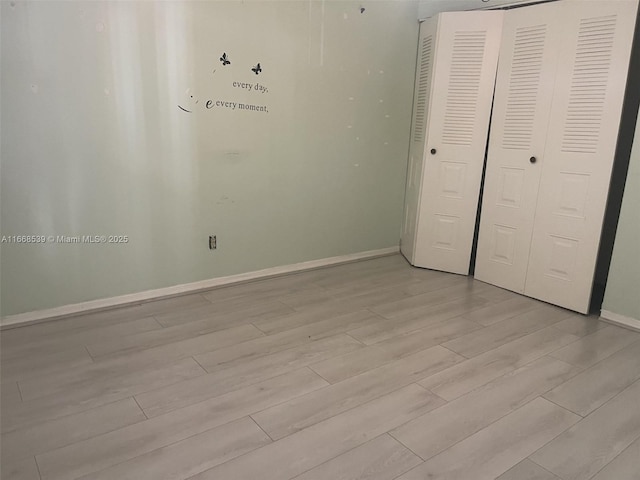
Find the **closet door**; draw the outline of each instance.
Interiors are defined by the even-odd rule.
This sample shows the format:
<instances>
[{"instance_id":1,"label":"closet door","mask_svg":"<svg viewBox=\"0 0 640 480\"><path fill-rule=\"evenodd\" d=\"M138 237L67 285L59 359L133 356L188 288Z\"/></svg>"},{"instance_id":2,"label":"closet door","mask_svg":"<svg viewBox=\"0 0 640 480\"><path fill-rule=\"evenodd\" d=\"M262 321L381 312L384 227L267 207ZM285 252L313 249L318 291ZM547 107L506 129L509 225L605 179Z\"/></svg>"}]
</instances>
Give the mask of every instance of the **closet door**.
<instances>
[{"instance_id":1,"label":"closet door","mask_svg":"<svg viewBox=\"0 0 640 480\"><path fill-rule=\"evenodd\" d=\"M566 60L559 63L546 145L538 200L525 291L527 295L585 313L588 311L601 231L618 134L637 8L637 1L610 0L594 2L565 2L562 29L564 38L559 47L559 57Z\"/></svg>"},{"instance_id":2,"label":"closet door","mask_svg":"<svg viewBox=\"0 0 640 480\"><path fill-rule=\"evenodd\" d=\"M501 33L502 12L452 12L439 15L437 42L432 82L422 170L419 174L421 183L415 242L414 265L461 274L468 274L491 106Z\"/></svg>"},{"instance_id":3,"label":"closet door","mask_svg":"<svg viewBox=\"0 0 640 480\"><path fill-rule=\"evenodd\" d=\"M476 278L520 293L524 292L532 233L542 167L545 161L544 154L557 65L561 6L555 2L541 5L510 10L505 13L492 117L475 272Z\"/></svg>"},{"instance_id":4,"label":"closet door","mask_svg":"<svg viewBox=\"0 0 640 480\"><path fill-rule=\"evenodd\" d=\"M418 210L420 199L424 152L432 86L433 70L437 36L437 17L421 22L414 92L413 115L405 195L405 206L400 248L403 255L408 259L411 264L415 263L415 250Z\"/></svg>"}]
</instances>

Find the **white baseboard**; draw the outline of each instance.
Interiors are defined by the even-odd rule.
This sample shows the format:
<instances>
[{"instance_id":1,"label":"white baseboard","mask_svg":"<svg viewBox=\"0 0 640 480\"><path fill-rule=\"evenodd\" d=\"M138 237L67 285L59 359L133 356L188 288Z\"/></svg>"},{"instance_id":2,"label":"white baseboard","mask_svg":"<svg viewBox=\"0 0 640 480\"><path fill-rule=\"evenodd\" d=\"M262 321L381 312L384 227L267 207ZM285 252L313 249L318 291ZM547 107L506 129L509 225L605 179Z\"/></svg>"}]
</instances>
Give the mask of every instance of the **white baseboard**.
<instances>
[{"instance_id":1,"label":"white baseboard","mask_svg":"<svg viewBox=\"0 0 640 480\"><path fill-rule=\"evenodd\" d=\"M601 310L600 317L604 321L635 330L640 332L640 320L605 310Z\"/></svg>"},{"instance_id":2,"label":"white baseboard","mask_svg":"<svg viewBox=\"0 0 640 480\"><path fill-rule=\"evenodd\" d=\"M0 320L0 330L8 329L46 321L68 316L91 313L112 308L142 303L163 298L178 296L223 286L283 275L335 265L354 262L362 260L391 255L398 253L399 247L386 248L333 257L276 267L240 274L204 280L196 282L101 299L47 309L6 316Z\"/></svg>"}]
</instances>

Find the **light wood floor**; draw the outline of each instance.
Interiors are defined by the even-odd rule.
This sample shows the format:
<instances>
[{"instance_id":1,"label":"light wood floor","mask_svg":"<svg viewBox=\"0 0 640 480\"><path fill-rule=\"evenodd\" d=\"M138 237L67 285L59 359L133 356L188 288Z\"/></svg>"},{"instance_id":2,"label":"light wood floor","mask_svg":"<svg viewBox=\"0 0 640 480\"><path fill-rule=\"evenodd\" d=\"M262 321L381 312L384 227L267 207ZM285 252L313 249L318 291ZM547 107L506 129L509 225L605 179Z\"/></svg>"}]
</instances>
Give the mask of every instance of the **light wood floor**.
<instances>
[{"instance_id":1,"label":"light wood floor","mask_svg":"<svg viewBox=\"0 0 640 480\"><path fill-rule=\"evenodd\" d=\"M640 334L535 301L465 277L412 268L396 255L1 332L1 380L2 480L128 479L135 480L191 479L245 480L446 479L477 480L624 480L640 478Z\"/></svg>"}]
</instances>

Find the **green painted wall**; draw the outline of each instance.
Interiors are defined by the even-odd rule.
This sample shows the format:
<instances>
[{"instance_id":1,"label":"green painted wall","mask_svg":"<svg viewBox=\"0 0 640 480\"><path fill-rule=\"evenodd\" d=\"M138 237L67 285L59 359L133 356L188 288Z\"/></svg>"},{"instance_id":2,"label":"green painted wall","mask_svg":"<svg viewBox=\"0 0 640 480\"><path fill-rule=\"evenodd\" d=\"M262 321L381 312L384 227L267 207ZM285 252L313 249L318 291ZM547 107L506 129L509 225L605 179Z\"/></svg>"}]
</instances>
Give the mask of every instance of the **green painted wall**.
<instances>
[{"instance_id":1,"label":"green painted wall","mask_svg":"<svg viewBox=\"0 0 640 480\"><path fill-rule=\"evenodd\" d=\"M608 311L640 320L640 177L640 122L637 122L636 128L622 204L611 263L602 308Z\"/></svg>"},{"instance_id":2,"label":"green painted wall","mask_svg":"<svg viewBox=\"0 0 640 480\"><path fill-rule=\"evenodd\" d=\"M127 235L128 244L3 243L1 250L1 303L3 316L300 262L398 245L409 135L417 37L417 1L251 1L192 2L1 2L1 234L6 237L21 235L64 236ZM208 234L218 235L218 251L207 250ZM219 59L225 51L231 63L223 66ZM251 69L259 62L263 71L257 76Z\"/></svg>"}]
</instances>

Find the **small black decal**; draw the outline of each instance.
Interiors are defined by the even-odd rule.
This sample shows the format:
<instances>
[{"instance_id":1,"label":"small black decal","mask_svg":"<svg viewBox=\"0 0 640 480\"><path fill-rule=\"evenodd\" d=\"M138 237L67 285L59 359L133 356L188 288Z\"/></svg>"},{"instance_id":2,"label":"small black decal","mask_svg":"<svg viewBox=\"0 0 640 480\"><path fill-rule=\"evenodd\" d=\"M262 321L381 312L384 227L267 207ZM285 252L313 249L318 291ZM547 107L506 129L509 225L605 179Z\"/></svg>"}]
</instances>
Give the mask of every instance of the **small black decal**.
<instances>
[{"instance_id":1,"label":"small black decal","mask_svg":"<svg viewBox=\"0 0 640 480\"><path fill-rule=\"evenodd\" d=\"M260 64L261 63L257 63L257 65L251 69L257 76L262 70Z\"/></svg>"},{"instance_id":2,"label":"small black decal","mask_svg":"<svg viewBox=\"0 0 640 480\"><path fill-rule=\"evenodd\" d=\"M227 56L226 52L220 57L220 61L221 61L223 66L225 66L231 64L231 63Z\"/></svg>"},{"instance_id":3,"label":"small black decal","mask_svg":"<svg viewBox=\"0 0 640 480\"><path fill-rule=\"evenodd\" d=\"M183 107L179 105L178 106L179 108L184 111L190 113L192 113L192 111L188 110ZM190 95L190 98L193 99L193 95ZM196 100L195 103L196 105L198 102L198 100Z\"/></svg>"}]
</instances>

